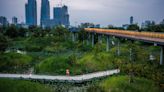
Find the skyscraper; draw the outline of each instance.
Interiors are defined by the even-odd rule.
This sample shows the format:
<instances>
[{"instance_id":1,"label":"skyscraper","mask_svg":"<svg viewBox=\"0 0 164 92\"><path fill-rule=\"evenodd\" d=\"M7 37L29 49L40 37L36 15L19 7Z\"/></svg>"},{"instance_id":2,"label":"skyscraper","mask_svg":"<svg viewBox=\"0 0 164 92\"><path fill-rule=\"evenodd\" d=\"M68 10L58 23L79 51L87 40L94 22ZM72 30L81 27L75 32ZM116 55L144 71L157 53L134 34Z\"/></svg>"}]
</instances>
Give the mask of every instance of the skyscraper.
<instances>
[{"instance_id":1,"label":"skyscraper","mask_svg":"<svg viewBox=\"0 0 164 92\"><path fill-rule=\"evenodd\" d=\"M48 27L52 28L52 27L61 25L67 27L69 27L70 24L69 20L68 7L66 6L62 6L60 7L54 7L53 14L54 14L53 19L50 19L46 18L42 21L42 25L41 25L43 28Z\"/></svg>"},{"instance_id":2,"label":"skyscraper","mask_svg":"<svg viewBox=\"0 0 164 92\"><path fill-rule=\"evenodd\" d=\"M67 28L70 24L69 20L68 7L66 6L62 6L64 7L55 7L54 10L54 19L58 21L58 25L65 25Z\"/></svg>"},{"instance_id":3,"label":"skyscraper","mask_svg":"<svg viewBox=\"0 0 164 92\"><path fill-rule=\"evenodd\" d=\"M50 20L50 5L48 0L42 0L41 3L41 17L40 21L41 27L43 25L44 21Z\"/></svg>"},{"instance_id":4,"label":"skyscraper","mask_svg":"<svg viewBox=\"0 0 164 92\"><path fill-rule=\"evenodd\" d=\"M131 16L130 19L130 25L134 24L133 23L133 19L134 21L133 16Z\"/></svg>"},{"instance_id":5,"label":"skyscraper","mask_svg":"<svg viewBox=\"0 0 164 92\"><path fill-rule=\"evenodd\" d=\"M27 2L25 6L26 14L25 13L26 16L26 24L30 26L36 26L37 24L37 7L36 0L28 0L28 4Z\"/></svg>"}]
</instances>

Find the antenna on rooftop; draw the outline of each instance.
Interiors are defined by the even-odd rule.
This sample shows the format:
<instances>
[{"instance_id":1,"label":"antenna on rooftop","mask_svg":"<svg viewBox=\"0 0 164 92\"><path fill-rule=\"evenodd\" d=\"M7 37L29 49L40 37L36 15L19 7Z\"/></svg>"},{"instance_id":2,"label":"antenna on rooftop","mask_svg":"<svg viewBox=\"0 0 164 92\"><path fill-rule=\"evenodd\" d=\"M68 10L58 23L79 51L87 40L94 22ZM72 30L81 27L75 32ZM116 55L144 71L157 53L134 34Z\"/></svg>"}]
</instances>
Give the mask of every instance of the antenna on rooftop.
<instances>
[{"instance_id":1,"label":"antenna on rooftop","mask_svg":"<svg viewBox=\"0 0 164 92\"><path fill-rule=\"evenodd\" d=\"M59 6L61 6L62 8L63 4L63 0L60 0L59 2Z\"/></svg>"}]
</instances>

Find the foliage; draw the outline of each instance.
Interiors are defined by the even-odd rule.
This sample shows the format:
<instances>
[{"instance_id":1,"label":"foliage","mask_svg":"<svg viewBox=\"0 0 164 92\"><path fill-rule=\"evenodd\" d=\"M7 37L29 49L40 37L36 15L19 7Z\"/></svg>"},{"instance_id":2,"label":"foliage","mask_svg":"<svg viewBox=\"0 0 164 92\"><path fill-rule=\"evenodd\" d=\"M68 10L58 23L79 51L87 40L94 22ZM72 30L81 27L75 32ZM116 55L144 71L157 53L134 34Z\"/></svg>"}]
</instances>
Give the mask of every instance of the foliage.
<instances>
[{"instance_id":1,"label":"foliage","mask_svg":"<svg viewBox=\"0 0 164 92\"><path fill-rule=\"evenodd\" d=\"M158 25L153 25L149 26L146 28L142 29L143 31L156 32L164 32L164 25L160 24Z\"/></svg>"},{"instance_id":2,"label":"foliage","mask_svg":"<svg viewBox=\"0 0 164 92\"><path fill-rule=\"evenodd\" d=\"M0 53L0 72L15 73L21 73L31 67L35 67L36 73L43 74L61 75L65 75L66 69L69 69L71 75L75 75L94 72L107 70L115 68L121 69L121 74L129 74L132 70L135 76L142 77L156 81L158 83L164 80L163 75L163 66L159 66L159 51L160 49L153 46L151 47L147 44L132 41L133 43L129 42L125 40L121 40L120 49L121 54L118 57L117 52L118 48L117 45L110 45L110 52L105 52L106 44L104 43L101 44L97 42L98 40L97 35L95 35L95 46L91 48L91 45L86 45L85 40L88 38L86 33L82 28L79 34L78 41L72 42L69 36L70 34L67 29L60 26L52 29L43 29L36 27L32 27L28 30L26 29L22 29L13 27L9 28L8 27L0 29L4 35L0 36L0 44L3 50L12 48L26 51L28 55L23 55L15 53ZM149 54L153 54L155 58L153 61L149 60ZM11 44L8 44L8 38L5 36L9 36L11 40ZM130 60L130 47L132 50L132 60ZM24 37L25 33L29 33L30 36ZM16 32L16 34L10 33L11 30L15 30L12 32ZM97 87L92 90L97 91ZM20 34L20 30L24 31ZM118 39L110 39L115 41ZM131 28L135 28L133 25ZM157 29L151 29L152 31ZM102 40L105 41L104 37ZM131 62L133 59L133 63ZM101 89L98 91L102 91Z\"/></svg>"},{"instance_id":3,"label":"foliage","mask_svg":"<svg viewBox=\"0 0 164 92\"><path fill-rule=\"evenodd\" d=\"M64 74L65 76L65 70L68 69L70 70L72 76L73 75L84 73L89 73L99 71L111 69L115 68L114 67L114 66L112 62L114 62L114 60L112 56L106 53L102 53L104 52L100 53L96 55L92 54L93 53L88 53L83 56L79 58L75 55L77 54L73 54L69 56L64 56L52 57L48 58L43 61L36 67L37 71L37 73L41 73L56 74L60 74L58 75Z\"/></svg>"},{"instance_id":4,"label":"foliage","mask_svg":"<svg viewBox=\"0 0 164 92\"><path fill-rule=\"evenodd\" d=\"M121 46L121 56L117 57L117 60L116 58L114 64L120 68L122 73L127 74L131 73L132 71L135 76L137 76L142 77L153 80L159 83L160 82L163 80L163 76L161 72L162 72L163 69L162 66L159 66L159 55L155 56L159 52L156 52L155 54L155 51L158 51L158 48L155 47L151 48L153 47L144 46L140 46L135 43L132 44L130 43L127 43L131 45L129 45ZM156 59L152 61L149 60L149 55L152 49L155 55L154 54L155 57ZM133 54L131 58L132 58L133 61L130 60L130 48L133 48L132 53ZM116 49L114 48L110 51L113 53L115 53Z\"/></svg>"},{"instance_id":5,"label":"foliage","mask_svg":"<svg viewBox=\"0 0 164 92\"><path fill-rule=\"evenodd\" d=\"M12 26L8 28L7 29L5 33L5 35L11 38L14 38L19 36L19 33L17 28L15 27L17 26L12 25L14 26Z\"/></svg>"},{"instance_id":6,"label":"foliage","mask_svg":"<svg viewBox=\"0 0 164 92\"><path fill-rule=\"evenodd\" d=\"M78 32L78 40L81 42L85 40L87 40L88 36L87 37L87 33L84 29L80 29L80 32Z\"/></svg>"},{"instance_id":7,"label":"foliage","mask_svg":"<svg viewBox=\"0 0 164 92\"><path fill-rule=\"evenodd\" d=\"M9 45L9 41L7 37L6 37L0 33L0 52L4 52L8 46Z\"/></svg>"},{"instance_id":8,"label":"foliage","mask_svg":"<svg viewBox=\"0 0 164 92\"><path fill-rule=\"evenodd\" d=\"M135 77L134 79L134 83L129 83L129 77L127 76L119 76L115 77L116 76L112 77L111 77L107 79L100 83L100 86L102 90L103 88L104 92L147 92L145 91L154 92L159 92L159 88L157 87L153 81L142 78Z\"/></svg>"},{"instance_id":9,"label":"foliage","mask_svg":"<svg viewBox=\"0 0 164 92\"><path fill-rule=\"evenodd\" d=\"M138 25L137 24L133 24L128 26L127 30L137 30L138 31L140 29Z\"/></svg>"},{"instance_id":10,"label":"foliage","mask_svg":"<svg viewBox=\"0 0 164 92\"><path fill-rule=\"evenodd\" d=\"M1 92L53 92L53 89L52 88L38 83L34 83L26 81L15 80L7 79L0 79L0 88Z\"/></svg>"},{"instance_id":11,"label":"foliage","mask_svg":"<svg viewBox=\"0 0 164 92\"><path fill-rule=\"evenodd\" d=\"M67 70L69 68L69 64L67 62L68 60L66 58L62 57L51 57L49 58L48 58L43 61L37 66L36 67L36 71L37 73L41 73L56 74L60 74L58 75L64 74L65 75L66 68Z\"/></svg>"},{"instance_id":12,"label":"foliage","mask_svg":"<svg viewBox=\"0 0 164 92\"><path fill-rule=\"evenodd\" d=\"M13 73L20 72L21 71L22 72L27 69L30 65L32 61L32 58L30 56L16 53L5 53L0 55L1 56L0 59L0 72L6 72L10 73L8 72Z\"/></svg>"}]
</instances>

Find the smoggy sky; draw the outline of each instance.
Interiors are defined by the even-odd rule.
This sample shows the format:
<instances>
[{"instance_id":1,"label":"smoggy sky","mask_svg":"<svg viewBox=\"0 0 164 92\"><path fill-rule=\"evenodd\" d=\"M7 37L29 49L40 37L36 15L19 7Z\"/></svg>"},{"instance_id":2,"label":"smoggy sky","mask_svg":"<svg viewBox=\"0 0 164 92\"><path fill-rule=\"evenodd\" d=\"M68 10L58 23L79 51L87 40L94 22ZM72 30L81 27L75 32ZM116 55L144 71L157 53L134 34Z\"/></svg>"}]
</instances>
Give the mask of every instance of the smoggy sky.
<instances>
[{"instance_id":1,"label":"smoggy sky","mask_svg":"<svg viewBox=\"0 0 164 92\"><path fill-rule=\"evenodd\" d=\"M134 22L136 22L140 24L144 21L147 20L153 20L157 22L158 23L164 19L164 0L63 0L63 3L67 5L69 9L70 19L71 24L74 25L79 24L82 22L91 22L103 25L104 26L109 25L107 24L112 24L116 26L120 26L123 24L128 24L129 22L129 18L130 16L134 16ZM20 23L21 21L25 22L25 3L28 1L26 0L0 0L0 16L6 16L11 23L11 18L14 16L18 17ZM58 5L60 0L50 0L51 12L51 19L53 15L53 7ZM38 23L39 25L40 15L41 0L37 0L38 19Z\"/></svg>"}]
</instances>

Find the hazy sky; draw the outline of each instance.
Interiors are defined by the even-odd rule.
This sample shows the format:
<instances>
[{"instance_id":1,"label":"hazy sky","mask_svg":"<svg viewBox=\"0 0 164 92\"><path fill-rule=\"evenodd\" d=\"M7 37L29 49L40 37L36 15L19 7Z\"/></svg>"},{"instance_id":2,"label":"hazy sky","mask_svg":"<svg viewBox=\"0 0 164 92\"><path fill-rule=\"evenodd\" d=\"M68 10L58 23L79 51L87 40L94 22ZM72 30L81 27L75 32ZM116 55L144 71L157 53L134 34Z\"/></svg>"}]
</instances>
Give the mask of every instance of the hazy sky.
<instances>
[{"instance_id":1,"label":"hazy sky","mask_svg":"<svg viewBox=\"0 0 164 92\"><path fill-rule=\"evenodd\" d=\"M91 22L103 25L104 26L109 25L107 24L112 24L116 26L120 26L123 24L128 24L129 22L129 18L130 16L134 16L134 21L140 23L146 20L155 20L157 23L163 20L164 18L164 0L63 0L64 4L65 4L69 7L70 21L72 25L78 24L82 22ZM6 16L11 23L11 17L15 16L19 18L19 22L25 21L25 2L26 4L27 0L0 0L0 16ZM60 0L50 0L51 10L51 19L53 14L52 11L53 7L58 5ZM40 15L40 4L41 0L37 0L38 19L38 23L39 25Z\"/></svg>"}]
</instances>

